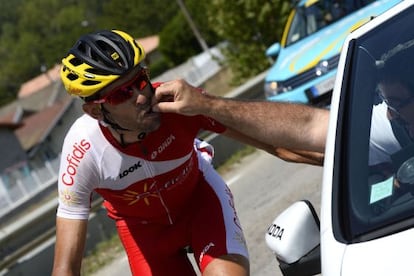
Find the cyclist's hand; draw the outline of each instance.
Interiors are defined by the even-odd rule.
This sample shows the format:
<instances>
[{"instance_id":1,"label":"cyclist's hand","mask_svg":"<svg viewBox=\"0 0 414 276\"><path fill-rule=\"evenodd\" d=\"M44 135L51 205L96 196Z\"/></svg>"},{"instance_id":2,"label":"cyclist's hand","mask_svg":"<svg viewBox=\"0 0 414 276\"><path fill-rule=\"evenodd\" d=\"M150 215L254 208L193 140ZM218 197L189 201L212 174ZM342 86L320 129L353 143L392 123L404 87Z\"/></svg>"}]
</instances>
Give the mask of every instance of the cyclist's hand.
<instances>
[{"instance_id":1,"label":"cyclist's hand","mask_svg":"<svg viewBox=\"0 0 414 276\"><path fill-rule=\"evenodd\" d=\"M172 81L166 82L156 88L155 92L155 96L153 99L153 110L157 112L172 112L190 116L201 114L202 110L205 105L205 98L202 92L199 88L193 87L183 80L176 80Z\"/></svg>"}]
</instances>

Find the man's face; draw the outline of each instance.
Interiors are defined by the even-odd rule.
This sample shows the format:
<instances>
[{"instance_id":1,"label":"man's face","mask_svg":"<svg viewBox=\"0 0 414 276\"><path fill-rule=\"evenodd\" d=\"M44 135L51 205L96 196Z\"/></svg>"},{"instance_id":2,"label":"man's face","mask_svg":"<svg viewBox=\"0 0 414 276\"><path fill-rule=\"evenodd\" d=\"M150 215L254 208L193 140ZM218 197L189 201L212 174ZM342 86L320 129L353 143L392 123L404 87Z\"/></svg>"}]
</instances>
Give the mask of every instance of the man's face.
<instances>
[{"instance_id":1,"label":"man's face","mask_svg":"<svg viewBox=\"0 0 414 276\"><path fill-rule=\"evenodd\" d=\"M383 83L379 85L379 89L382 97L386 103L388 107L388 111L391 119L398 119L406 128L410 135L410 136L414 138L414 94L403 84L399 82L391 82L389 83Z\"/></svg>"},{"instance_id":2,"label":"man's face","mask_svg":"<svg viewBox=\"0 0 414 276\"><path fill-rule=\"evenodd\" d=\"M125 76L121 77L103 89L100 93L103 99L109 95L112 95L101 105L110 113L106 115L110 120L116 123L123 128L134 131L143 132L150 132L156 130L160 124L160 117L159 113L152 112L151 105L151 100L154 95L152 87L147 78L142 78L141 70L136 69ZM124 96L122 98L122 93L131 93Z\"/></svg>"}]
</instances>

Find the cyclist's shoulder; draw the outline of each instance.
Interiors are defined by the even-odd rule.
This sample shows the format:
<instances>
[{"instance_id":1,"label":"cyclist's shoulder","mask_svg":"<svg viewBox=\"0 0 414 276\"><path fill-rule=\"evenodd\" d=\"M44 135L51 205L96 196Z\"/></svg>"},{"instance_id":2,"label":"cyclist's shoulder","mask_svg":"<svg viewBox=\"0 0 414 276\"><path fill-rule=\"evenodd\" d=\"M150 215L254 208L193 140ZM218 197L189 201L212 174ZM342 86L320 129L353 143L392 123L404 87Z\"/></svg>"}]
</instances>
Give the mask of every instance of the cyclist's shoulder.
<instances>
[{"instance_id":1,"label":"cyclist's shoulder","mask_svg":"<svg viewBox=\"0 0 414 276\"><path fill-rule=\"evenodd\" d=\"M101 130L99 122L88 115L84 114L77 119L75 121L67 132L65 138L65 143L63 144L69 145L83 143L98 145L105 142L105 139L103 138L103 134Z\"/></svg>"},{"instance_id":2,"label":"cyclist's shoulder","mask_svg":"<svg viewBox=\"0 0 414 276\"><path fill-rule=\"evenodd\" d=\"M99 123L97 120L86 114L83 114L74 121L69 129L67 133L67 137L69 135L77 135L79 136L80 134L91 135L97 131L95 130L99 130Z\"/></svg>"}]
</instances>

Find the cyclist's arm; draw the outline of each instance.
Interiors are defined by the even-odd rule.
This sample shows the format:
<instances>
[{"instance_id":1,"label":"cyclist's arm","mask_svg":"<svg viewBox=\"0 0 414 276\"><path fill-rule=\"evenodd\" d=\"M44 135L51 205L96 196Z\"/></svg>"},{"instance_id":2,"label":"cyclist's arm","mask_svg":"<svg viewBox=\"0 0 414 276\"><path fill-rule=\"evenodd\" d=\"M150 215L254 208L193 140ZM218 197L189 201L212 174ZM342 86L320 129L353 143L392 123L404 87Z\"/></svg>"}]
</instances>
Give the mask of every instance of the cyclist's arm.
<instances>
[{"instance_id":1,"label":"cyclist's arm","mask_svg":"<svg viewBox=\"0 0 414 276\"><path fill-rule=\"evenodd\" d=\"M83 257L86 238L87 226L88 220L72 219L57 217L56 224L56 236L55 253L53 271L52 276L67 276L80 275L81 264Z\"/></svg>"},{"instance_id":2,"label":"cyclist's arm","mask_svg":"<svg viewBox=\"0 0 414 276\"><path fill-rule=\"evenodd\" d=\"M329 115L329 111L304 105L262 101L246 101L217 97L201 93L195 88L189 85L185 81L179 80L164 83L156 89L156 94L154 106L154 110L164 112L173 112L185 115L204 115L212 118L220 122L227 127L232 127L249 137L253 137L260 142L277 148L281 147L301 150L323 152L325 147Z\"/></svg>"},{"instance_id":3,"label":"cyclist's arm","mask_svg":"<svg viewBox=\"0 0 414 276\"><path fill-rule=\"evenodd\" d=\"M227 128L222 134L234 139L261 149L266 151L278 157L287 162L304 163L314 165L323 165L324 154L319 152L299 150L289 149L279 147L275 147L271 145L261 142L253 138L247 136L241 133L236 130L231 128Z\"/></svg>"},{"instance_id":4,"label":"cyclist's arm","mask_svg":"<svg viewBox=\"0 0 414 276\"><path fill-rule=\"evenodd\" d=\"M324 153L317 152L311 151L307 151L290 149L280 148L276 148L274 154L280 158L288 162L303 163L309 164L312 165L322 166L324 163Z\"/></svg>"}]
</instances>

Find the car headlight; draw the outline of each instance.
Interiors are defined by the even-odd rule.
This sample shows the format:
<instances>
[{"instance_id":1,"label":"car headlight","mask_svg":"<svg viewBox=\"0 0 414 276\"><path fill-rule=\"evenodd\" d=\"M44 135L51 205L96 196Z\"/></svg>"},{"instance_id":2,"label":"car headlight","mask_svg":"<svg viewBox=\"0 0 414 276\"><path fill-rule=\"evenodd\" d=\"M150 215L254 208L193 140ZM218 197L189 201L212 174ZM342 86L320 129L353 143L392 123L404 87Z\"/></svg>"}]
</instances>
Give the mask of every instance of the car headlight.
<instances>
[{"instance_id":1,"label":"car headlight","mask_svg":"<svg viewBox=\"0 0 414 276\"><path fill-rule=\"evenodd\" d=\"M282 82L279 82L273 81L271 82L266 82L264 86L265 95L267 98L272 97L277 95L288 91L292 89L289 87L284 86Z\"/></svg>"}]
</instances>

